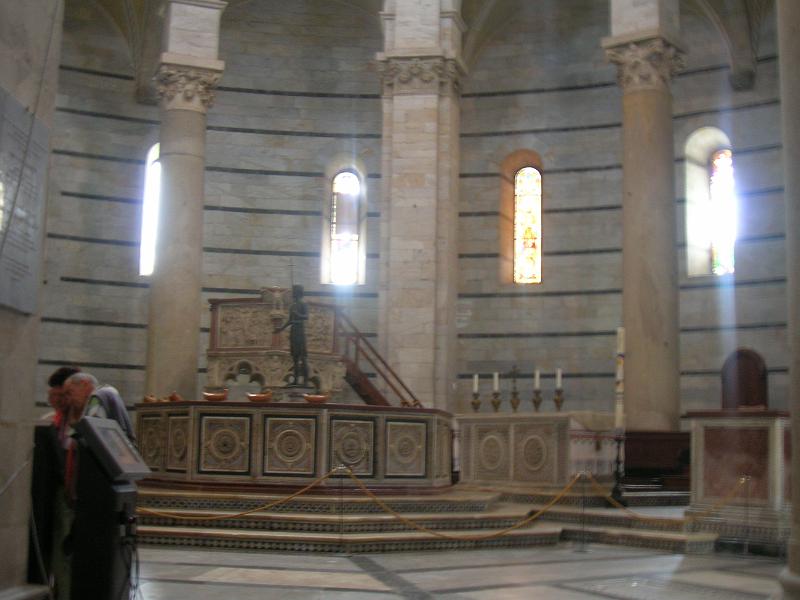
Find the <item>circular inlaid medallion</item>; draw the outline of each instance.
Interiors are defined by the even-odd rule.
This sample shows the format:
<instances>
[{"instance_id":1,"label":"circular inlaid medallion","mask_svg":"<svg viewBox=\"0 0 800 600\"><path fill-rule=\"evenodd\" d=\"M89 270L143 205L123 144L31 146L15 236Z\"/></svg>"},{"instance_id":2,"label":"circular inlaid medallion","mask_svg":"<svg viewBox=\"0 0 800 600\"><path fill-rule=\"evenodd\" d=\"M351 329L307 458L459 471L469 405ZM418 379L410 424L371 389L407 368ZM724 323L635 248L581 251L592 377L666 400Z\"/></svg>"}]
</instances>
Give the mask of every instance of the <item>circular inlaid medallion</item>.
<instances>
[{"instance_id":1,"label":"circular inlaid medallion","mask_svg":"<svg viewBox=\"0 0 800 600\"><path fill-rule=\"evenodd\" d=\"M212 434L208 448L210 453L219 460L224 461L228 461L234 458L241 452L241 448L239 440L235 432L229 429L219 429Z\"/></svg>"},{"instance_id":2,"label":"circular inlaid medallion","mask_svg":"<svg viewBox=\"0 0 800 600\"><path fill-rule=\"evenodd\" d=\"M487 435L481 442L479 446L479 457L482 467L487 470L495 470L501 465L505 457L505 450L503 442L497 435Z\"/></svg>"},{"instance_id":3,"label":"circular inlaid medallion","mask_svg":"<svg viewBox=\"0 0 800 600\"><path fill-rule=\"evenodd\" d=\"M305 453L306 447L306 442L302 435L296 430L290 429L286 429L277 434L274 445L274 449L277 457L282 461L286 463L293 463L301 459Z\"/></svg>"},{"instance_id":4,"label":"circular inlaid medallion","mask_svg":"<svg viewBox=\"0 0 800 600\"><path fill-rule=\"evenodd\" d=\"M357 464L366 458L367 454L367 446L366 442L358 432L354 431L350 431L341 436L337 453L344 464L352 465Z\"/></svg>"},{"instance_id":5,"label":"circular inlaid medallion","mask_svg":"<svg viewBox=\"0 0 800 600\"><path fill-rule=\"evenodd\" d=\"M157 425L154 425L147 428L144 433L142 441L143 455L147 464L152 465L158 462L161 454L161 438L159 429Z\"/></svg>"},{"instance_id":6,"label":"circular inlaid medallion","mask_svg":"<svg viewBox=\"0 0 800 600\"><path fill-rule=\"evenodd\" d=\"M522 455L524 464L526 468L532 471L539 471L544 465L547 458L547 447L545 442L539 435L531 435L524 440L522 446Z\"/></svg>"},{"instance_id":7,"label":"circular inlaid medallion","mask_svg":"<svg viewBox=\"0 0 800 600\"><path fill-rule=\"evenodd\" d=\"M412 463L418 458L419 450L419 446L416 439L411 435L400 435L395 441L392 448L395 459L402 464L408 465Z\"/></svg>"},{"instance_id":8,"label":"circular inlaid medallion","mask_svg":"<svg viewBox=\"0 0 800 600\"><path fill-rule=\"evenodd\" d=\"M185 429L182 427L177 427L172 430L170 443L171 447L171 453L174 459L181 460L185 457L187 448L187 441Z\"/></svg>"}]
</instances>

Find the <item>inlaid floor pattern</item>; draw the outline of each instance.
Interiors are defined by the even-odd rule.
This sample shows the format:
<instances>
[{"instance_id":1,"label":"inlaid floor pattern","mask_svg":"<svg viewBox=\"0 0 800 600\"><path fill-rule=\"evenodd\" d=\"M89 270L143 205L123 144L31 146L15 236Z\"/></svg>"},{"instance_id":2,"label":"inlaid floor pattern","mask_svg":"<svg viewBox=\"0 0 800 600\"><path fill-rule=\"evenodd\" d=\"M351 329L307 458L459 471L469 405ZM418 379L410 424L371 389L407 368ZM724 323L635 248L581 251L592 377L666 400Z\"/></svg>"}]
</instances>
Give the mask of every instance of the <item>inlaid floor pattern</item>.
<instances>
[{"instance_id":1,"label":"inlaid floor pattern","mask_svg":"<svg viewBox=\"0 0 800 600\"><path fill-rule=\"evenodd\" d=\"M375 554L329 554L253 553L219 550L140 547L140 600L198 600L397 599L425 600L434 598L488 600L544 599L549 600L631 599L636 600L699 599L750 600L776 598L780 590L777 577L784 564L778 560L730 554L686 555L614 546L568 542L541 548Z\"/></svg>"}]
</instances>

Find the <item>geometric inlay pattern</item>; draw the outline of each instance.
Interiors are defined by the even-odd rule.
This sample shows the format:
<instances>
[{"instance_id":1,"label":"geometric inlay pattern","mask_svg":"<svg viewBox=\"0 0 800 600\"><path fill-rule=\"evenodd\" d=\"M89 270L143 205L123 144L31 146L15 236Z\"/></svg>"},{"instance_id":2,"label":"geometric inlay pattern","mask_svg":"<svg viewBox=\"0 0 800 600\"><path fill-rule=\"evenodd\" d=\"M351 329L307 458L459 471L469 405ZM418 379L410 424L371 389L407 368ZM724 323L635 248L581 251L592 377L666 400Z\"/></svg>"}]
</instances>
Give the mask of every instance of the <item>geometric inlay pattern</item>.
<instances>
[{"instance_id":1,"label":"geometric inlay pattern","mask_svg":"<svg viewBox=\"0 0 800 600\"><path fill-rule=\"evenodd\" d=\"M509 447L509 431L499 429L495 427L478 427L476 432L477 450L477 475L479 479L507 479L509 475L510 456Z\"/></svg>"},{"instance_id":2,"label":"geometric inlay pattern","mask_svg":"<svg viewBox=\"0 0 800 600\"><path fill-rule=\"evenodd\" d=\"M200 430L200 457L199 472L242 473L248 473L250 469L249 460L251 421L249 416L202 415Z\"/></svg>"},{"instance_id":3,"label":"geometric inlay pattern","mask_svg":"<svg viewBox=\"0 0 800 600\"><path fill-rule=\"evenodd\" d=\"M370 420L331 419L331 469L341 464L351 468L355 474L372 476L374 472L374 422Z\"/></svg>"},{"instance_id":4,"label":"geometric inlay pattern","mask_svg":"<svg viewBox=\"0 0 800 600\"><path fill-rule=\"evenodd\" d=\"M313 475L315 466L316 434L316 419L312 417L265 417L264 474L273 474Z\"/></svg>"},{"instance_id":5,"label":"geometric inlay pattern","mask_svg":"<svg viewBox=\"0 0 800 600\"><path fill-rule=\"evenodd\" d=\"M168 417L167 451L166 464L167 470L186 471L187 465L189 442L189 429L190 421L189 416L175 416L173 415Z\"/></svg>"},{"instance_id":6,"label":"geometric inlay pattern","mask_svg":"<svg viewBox=\"0 0 800 600\"><path fill-rule=\"evenodd\" d=\"M139 422L139 448L143 458L151 470L160 470L163 468L164 448L164 432L161 415L156 416L146 416L141 418Z\"/></svg>"},{"instance_id":7,"label":"geometric inlay pattern","mask_svg":"<svg viewBox=\"0 0 800 600\"><path fill-rule=\"evenodd\" d=\"M387 447L386 476L424 477L426 462L426 445L427 427L425 422L403 422L386 420Z\"/></svg>"},{"instance_id":8,"label":"geometric inlay pattern","mask_svg":"<svg viewBox=\"0 0 800 600\"><path fill-rule=\"evenodd\" d=\"M521 481L534 481L542 483L555 483L557 479L556 470L556 460L558 452L555 428L552 424L517 426L514 433L514 478ZM562 456L566 456L565 452Z\"/></svg>"}]
</instances>

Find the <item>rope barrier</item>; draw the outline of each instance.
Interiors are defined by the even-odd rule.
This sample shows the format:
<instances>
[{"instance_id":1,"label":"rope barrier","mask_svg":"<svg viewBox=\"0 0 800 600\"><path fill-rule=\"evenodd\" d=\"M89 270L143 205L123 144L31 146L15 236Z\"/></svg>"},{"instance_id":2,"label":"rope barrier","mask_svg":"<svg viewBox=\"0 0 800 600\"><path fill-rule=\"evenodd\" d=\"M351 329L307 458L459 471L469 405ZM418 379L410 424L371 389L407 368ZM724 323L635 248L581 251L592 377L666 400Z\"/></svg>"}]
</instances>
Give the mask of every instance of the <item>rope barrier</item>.
<instances>
[{"instance_id":1,"label":"rope barrier","mask_svg":"<svg viewBox=\"0 0 800 600\"><path fill-rule=\"evenodd\" d=\"M581 474L575 476L556 496L537 512L506 528L489 534L469 536L461 536L443 533L436 530L432 530L404 517L385 503L376 495L348 468L347 472L350 477L362 491L382 509L404 523L419 531L433 535L441 538L459 541L480 541L500 537L512 531L525 526L537 519L565 496L579 479Z\"/></svg>"},{"instance_id":2,"label":"rope barrier","mask_svg":"<svg viewBox=\"0 0 800 600\"><path fill-rule=\"evenodd\" d=\"M194 516L159 511L144 507L138 507L140 512L150 515L180 520L203 521L212 521L239 518L256 512L265 511L287 502L305 493L330 477L340 469L334 468L328 472L298 491L284 498L279 499L267 504L232 515Z\"/></svg>"},{"instance_id":3,"label":"rope barrier","mask_svg":"<svg viewBox=\"0 0 800 600\"><path fill-rule=\"evenodd\" d=\"M676 517L653 517L641 514L634 511L623 505L612 497L610 493L605 490L594 477L593 474L589 473L590 480L595 489L600 491L606 501L614 507L622 510L632 517L640 521L664 523L666 521L677 521L685 525L701 519L730 503L737 494L741 488L750 478L746 476L740 477L738 481L722 499L704 511L696 515L685 516L680 518Z\"/></svg>"}]
</instances>

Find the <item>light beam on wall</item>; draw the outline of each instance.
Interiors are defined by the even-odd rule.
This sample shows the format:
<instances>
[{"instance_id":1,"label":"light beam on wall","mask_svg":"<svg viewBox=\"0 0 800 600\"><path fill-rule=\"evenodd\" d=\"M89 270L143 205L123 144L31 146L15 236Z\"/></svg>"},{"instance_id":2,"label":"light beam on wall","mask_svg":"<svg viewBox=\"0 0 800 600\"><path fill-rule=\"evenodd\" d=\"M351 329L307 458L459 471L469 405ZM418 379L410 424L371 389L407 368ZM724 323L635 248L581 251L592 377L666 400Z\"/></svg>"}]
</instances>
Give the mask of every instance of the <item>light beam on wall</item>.
<instances>
[{"instance_id":1,"label":"light beam on wall","mask_svg":"<svg viewBox=\"0 0 800 600\"><path fill-rule=\"evenodd\" d=\"M139 274L144 276L153 274L155 264L155 255L159 215L161 172L161 165L159 161L159 144L155 144L148 153L146 163L141 232Z\"/></svg>"}]
</instances>

